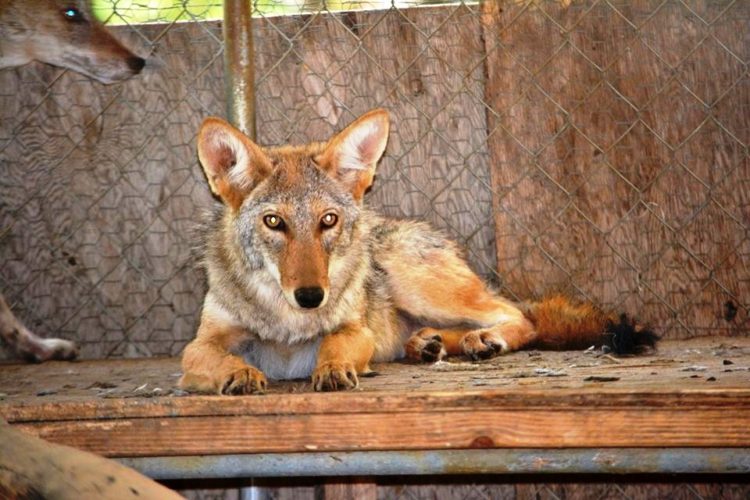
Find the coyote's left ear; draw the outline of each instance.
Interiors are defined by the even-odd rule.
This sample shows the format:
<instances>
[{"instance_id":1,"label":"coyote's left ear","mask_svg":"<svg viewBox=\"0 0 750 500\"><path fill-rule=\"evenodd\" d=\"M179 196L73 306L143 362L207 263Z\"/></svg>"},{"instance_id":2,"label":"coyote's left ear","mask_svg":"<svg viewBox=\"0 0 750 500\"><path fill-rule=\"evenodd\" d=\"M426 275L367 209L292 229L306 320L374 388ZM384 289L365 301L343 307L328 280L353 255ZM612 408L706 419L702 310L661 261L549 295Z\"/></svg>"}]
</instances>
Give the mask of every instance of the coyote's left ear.
<instances>
[{"instance_id":1,"label":"coyote's left ear","mask_svg":"<svg viewBox=\"0 0 750 500\"><path fill-rule=\"evenodd\" d=\"M349 188L355 200L360 201L366 191L372 184L377 163L385 149L388 137L389 127L388 113L383 109L375 109L363 115L330 140L324 151L316 160L322 168Z\"/></svg>"}]
</instances>

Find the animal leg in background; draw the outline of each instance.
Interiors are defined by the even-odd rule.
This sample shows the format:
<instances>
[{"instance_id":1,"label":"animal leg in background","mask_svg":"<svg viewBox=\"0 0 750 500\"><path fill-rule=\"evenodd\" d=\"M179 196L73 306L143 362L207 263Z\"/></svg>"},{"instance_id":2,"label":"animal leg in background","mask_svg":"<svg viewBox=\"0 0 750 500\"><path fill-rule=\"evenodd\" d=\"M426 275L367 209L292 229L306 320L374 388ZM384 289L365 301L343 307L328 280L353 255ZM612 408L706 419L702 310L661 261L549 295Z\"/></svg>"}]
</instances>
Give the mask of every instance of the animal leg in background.
<instances>
[{"instance_id":1,"label":"animal leg in background","mask_svg":"<svg viewBox=\"0 0 750 500\"><path fill-rule=\"evenodd\" d=\"M15 317L0 293L0 339L19 356L30 361L39 362L55 359L60 360L71 360L77 358L78 350L74 343L66 340L55 338L41 338L30 331Z\"/></svg>"}]
</instances>

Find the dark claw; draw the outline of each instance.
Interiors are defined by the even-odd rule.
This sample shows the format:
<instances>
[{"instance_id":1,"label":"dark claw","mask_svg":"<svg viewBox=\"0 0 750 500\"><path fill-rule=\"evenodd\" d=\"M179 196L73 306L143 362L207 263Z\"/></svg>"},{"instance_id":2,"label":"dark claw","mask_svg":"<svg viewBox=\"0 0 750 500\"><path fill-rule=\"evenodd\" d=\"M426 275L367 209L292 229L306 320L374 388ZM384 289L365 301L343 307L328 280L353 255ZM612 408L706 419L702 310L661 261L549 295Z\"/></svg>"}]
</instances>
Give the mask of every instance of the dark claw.
<instances>
[{"instance_id":1,"label":"dark claw","mask_svg":"<svg viewBox=\"0 0 750 500\"><path fill-rule=\"evenodd\" d=\"M479 351L473 351L468 355L472 361L478 361L485 360L491 357L497 352L492 345L487 345L488 349L486 349Z\"/></svg>"},{"instance_id":2,"label":"dark claw","mask_svg":"<svg viewBox=\"0 0 750 500\"><path fill-rule=\"evenodd\" d=\"M489 349L483 350L477 353L478 358L483 360L486 359L491 358L497 351L492 347L494 346L487 346L491 348Z\"/></svg>"},{"instance_id":3,"label":"dark claw","mask_svg":"<svg viewBox=\"0 0 750 500\"><path fill-rule=\"evenodd\" d=\"M224 384L221 390L221 394L230 394L229 390L235 378L231 377L224 383Z\"/></svg>"},{"instance_id":4,"label":"dark claw","mask_svg":"<svg viewBox=\"0 0 750 500\"><path fill-rule=\"evenodd\" d=\"M492 342L492 343L487 344L492 350L493 351L492 355L502 352L503 347L501 344Z\"/></svg>"},{"instance_id":5,"label":"dark claw","mask_svg":"<svg viewBox=\"0 0 750 500\"><path fill-rule=\"evenodd\" d=\"M426 344L423 348L421 352L421 357L422 361L427 362L434 362L438 360L441 351L442 351L443 346L437 335L433 340Z\"/></svg>"},{"instance_id":6,"label":"dark claw","mask_svg":"<svg viewBox=\"0 0 750 500\"><path fill-rule=\"evenodd\" d=\"M425 345L424 350L425 350L429 352L437 354L441 351L443 347L441 342L439 341L431 341L431 342Z\"/></svg>"},{"instance_id":7,"label":"dark claw","mask_svg":"<svg viewBox=\"0 0 750 500\"><path fill-rule=\"evenodd\" d=\"M228 389L229 394L235 395L239 395L244 393L242 384L237 384L234 380Z\"/></svg>"}]
</instances>

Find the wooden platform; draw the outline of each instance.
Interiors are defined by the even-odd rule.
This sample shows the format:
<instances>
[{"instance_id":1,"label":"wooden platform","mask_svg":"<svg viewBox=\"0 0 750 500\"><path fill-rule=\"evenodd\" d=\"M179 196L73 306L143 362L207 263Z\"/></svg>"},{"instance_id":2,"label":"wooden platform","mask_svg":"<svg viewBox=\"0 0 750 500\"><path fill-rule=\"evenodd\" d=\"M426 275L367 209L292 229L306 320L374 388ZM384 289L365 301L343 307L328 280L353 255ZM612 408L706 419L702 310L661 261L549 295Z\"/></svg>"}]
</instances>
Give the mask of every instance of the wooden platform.
<instances>
[{"instance_id":1,"label":"wooden platform","mask_svg":"<svg viewBox=\"0 0 750 500\"><path fill-rule=\"evenodd\" d=\"M656 354L618 359L595 352L522 352L475 364L458 359L429 366L401 363L375 366L378 376L362 379L358 390L338 393L313 393L307 381L272 383L268 395L239 397L186 395L174 387L180 373L178 359L109 360L35 365L0 365L0 416L17 428L40 437L107 456L138 461L137 457L274 456L331 457L334 452L365 460L370 453L384 461L405 454L451 452L463 460L473 451L529 450L586 451L617 450L736 450L731 461L750 468L750 347L748 337L663 342ZM544 471L544 461L535 466Z\"/></svg>"}]
</instances>

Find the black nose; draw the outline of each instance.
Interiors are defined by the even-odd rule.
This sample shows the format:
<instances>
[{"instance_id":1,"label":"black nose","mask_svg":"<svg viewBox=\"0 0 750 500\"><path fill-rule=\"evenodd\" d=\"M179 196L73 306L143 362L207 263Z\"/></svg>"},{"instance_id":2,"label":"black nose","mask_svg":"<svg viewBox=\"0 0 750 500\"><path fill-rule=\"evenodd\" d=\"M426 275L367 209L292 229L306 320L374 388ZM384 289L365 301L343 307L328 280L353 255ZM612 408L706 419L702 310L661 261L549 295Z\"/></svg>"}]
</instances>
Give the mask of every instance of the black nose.
<instances>
[{"instance_id":1,"label":"black nose","mask_svg":"<svg viewBox=\"0 0 750 500\"><path fill-rule=\"evenodd\" d=\"M322 288L318 287L307 287L305 288L300 288L295 290L294 295L297 302L302 308L315 308L319 306L323 300L324 296L324 292Z\"/></svg>"},{"instance_id":2,"label":"black nose","mask_svg":"<svg viewBox=\"0 0 750 500\"><path fill-rule=\"evenodd\" d=\"M137 73L141 71L145 65L146 61L142 58L134 56L127 59L127 64L130 69L135 73Z\"/></svg>"}]
</instances>

